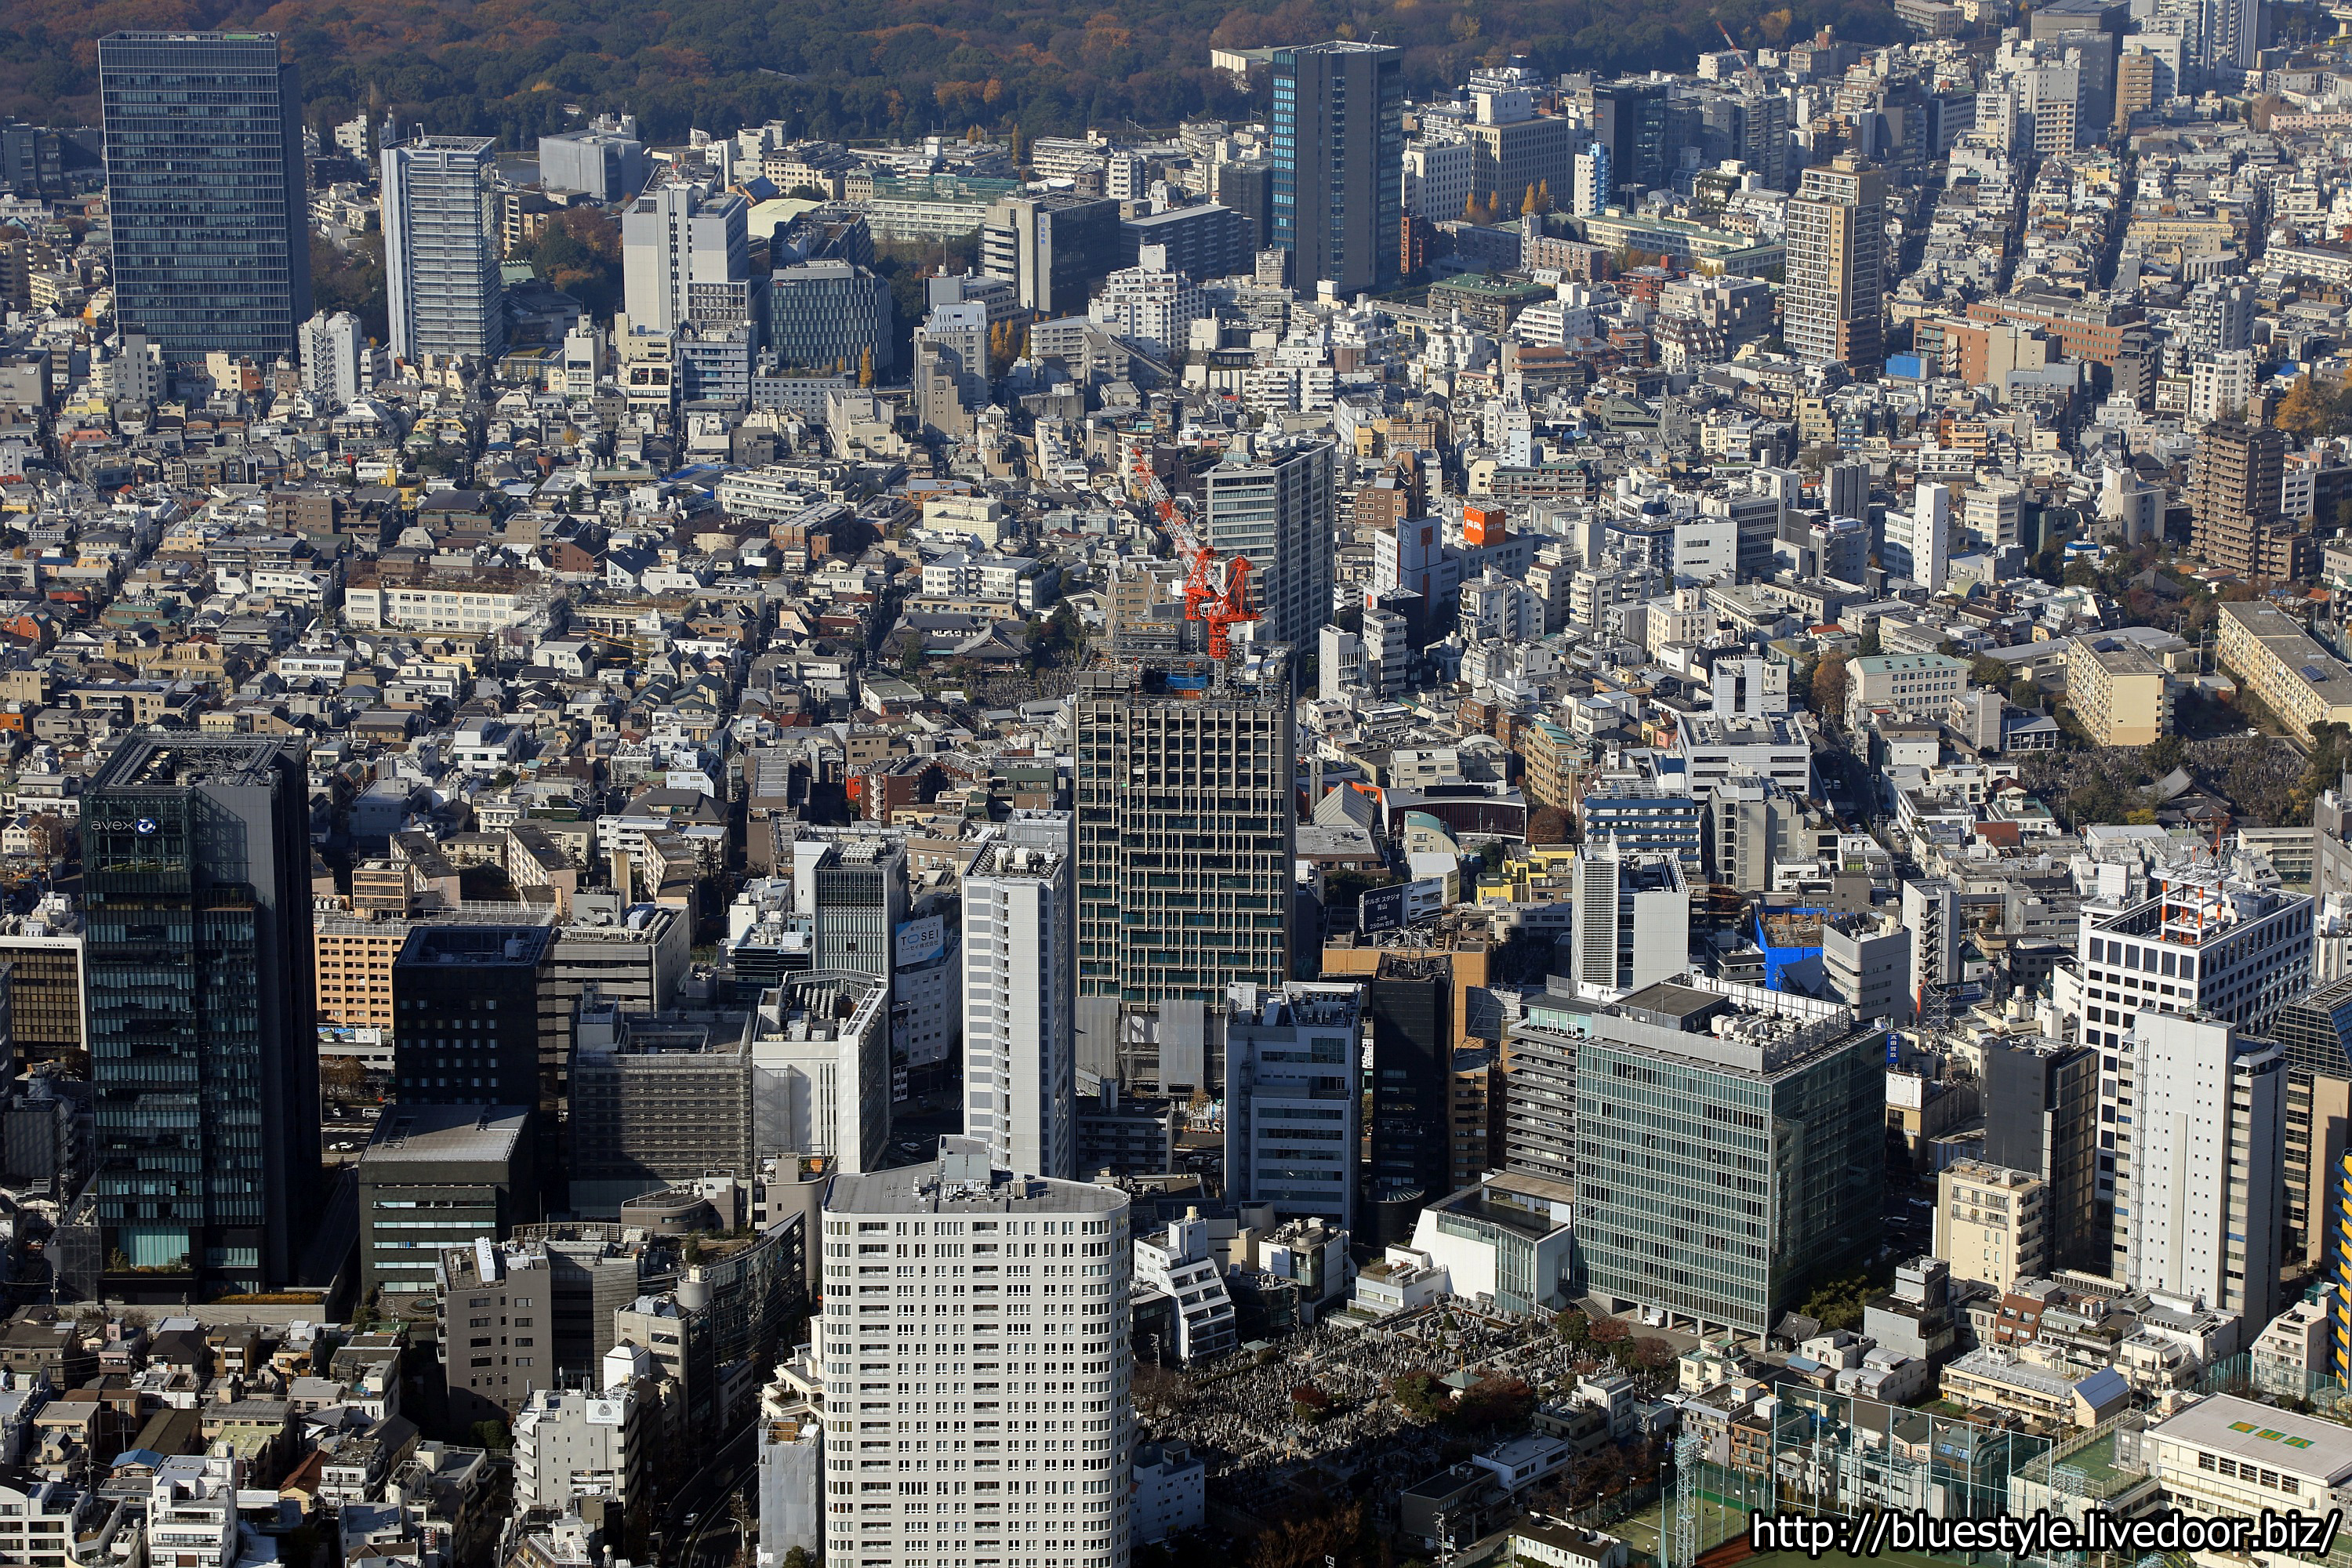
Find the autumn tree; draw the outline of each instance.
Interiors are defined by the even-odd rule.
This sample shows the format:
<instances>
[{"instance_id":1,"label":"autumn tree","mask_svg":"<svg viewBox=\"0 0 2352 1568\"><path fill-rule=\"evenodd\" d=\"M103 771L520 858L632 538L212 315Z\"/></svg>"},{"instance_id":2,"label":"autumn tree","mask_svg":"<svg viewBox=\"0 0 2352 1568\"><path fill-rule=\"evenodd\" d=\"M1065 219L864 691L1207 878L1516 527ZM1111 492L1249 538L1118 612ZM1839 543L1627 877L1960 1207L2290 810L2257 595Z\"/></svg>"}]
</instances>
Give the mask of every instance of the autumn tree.
<instances>
[{"instance_id":1,"label":"autumn tree","mask_svg":"<svg viewBox=\"0 0 2352 1568\"><path fill-rule=\"evenodd\" d=\"M1848 688L1847 661L1843 654L1832 653L1822 658L1813 669L1811 687L1812 710L1816 715L1825 719L1832 719L1843 715Z\"/></svg>"},{"instance_id":2,"label":"autumn tree","mask_svg":"<svg viewBox=\"0 0 2352 1568\"><path fill-rule=\"evenodd\" d=\"M2273 419L2275 426L2307 440L2329 434L2344 421L2344 397L2320 388L2313 376L2307 374L2299 379L2282 400Z\"/></svg>"},{"instance_id":3,"label":"autumn tree","mask_svg":"<svg viewBox=\"0 0 2352 1568\"><path fill-rule=\"evenodd\" d=\"M1527 829L1527 841L1532 845L1557 845L1565 843L1567 838L1567 819L1565 814L1556 807L1539 806L1528 816Z\"/></svg>"}]
</instances>

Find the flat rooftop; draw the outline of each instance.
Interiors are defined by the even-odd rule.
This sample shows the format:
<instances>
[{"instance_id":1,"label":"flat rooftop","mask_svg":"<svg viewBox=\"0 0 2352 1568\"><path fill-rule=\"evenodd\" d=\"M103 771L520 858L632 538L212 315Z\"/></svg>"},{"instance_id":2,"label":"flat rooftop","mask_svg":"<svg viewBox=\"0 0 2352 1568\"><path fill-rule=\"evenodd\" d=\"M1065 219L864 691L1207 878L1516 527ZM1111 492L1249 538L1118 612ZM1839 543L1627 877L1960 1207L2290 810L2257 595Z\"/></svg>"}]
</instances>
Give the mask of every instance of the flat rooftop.
<instances>
[{"instance_id":1,"label":"flat rooftop","mask_svg":"<svg viewBox=\"0 0 2352 1568\"><path fill-rule=\"evenodd\" d=\"M360 1163L371 1172L388 1166L458 1162L502 1162L509 1160L524 1133L530 1109L514 1106L484 1107L403 1103L385 1110Z\"/></svg>"},{"instance_id":2,"label":"flat rooftop","mask_svg":"<svg viewBox=\"0 0 2352 1568\"><path fill-rule=\"evenodd\" d=\"M282 756L302 761L302 742L297 739L268 736L193 737L178 733L134 732L115 750L92 780L89 790L165 789L211 784L269 787L275 784L275 766Z\"/></svg>"}]
</instances>

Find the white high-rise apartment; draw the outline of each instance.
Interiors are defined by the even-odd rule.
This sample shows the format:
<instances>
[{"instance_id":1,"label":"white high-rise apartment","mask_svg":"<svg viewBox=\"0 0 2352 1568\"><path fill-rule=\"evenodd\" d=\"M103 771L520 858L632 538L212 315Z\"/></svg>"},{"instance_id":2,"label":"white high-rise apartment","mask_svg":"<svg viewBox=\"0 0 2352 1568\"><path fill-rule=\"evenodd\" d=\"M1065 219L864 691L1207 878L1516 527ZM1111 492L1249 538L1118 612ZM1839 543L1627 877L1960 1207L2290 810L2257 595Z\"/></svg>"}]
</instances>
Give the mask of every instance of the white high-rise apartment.
<instances>
[{"instance_id":1,"label":"white high-rise apartment","mask_svg":"<svg viewBox=\"0 0 2352 1568\"><path fill-rule=\"evenodd\" d=\"M989 1560L1031 1568L1126 1568L1129 1556L1129 1492L1134 1441L1128 1302L1133 1264L1128 1197L1117 1189L1002 1171L977 1140L944 1137L935 1162L834 1180L823 1211L824 1309L815 1338L824 1382L827 1561L905 1568L952 1568Z\"/></svg>"},{"instance_id":2,"label":"white high-rise apartment","mask_svg":"<svg viewBox=\"0 0 2352 1568\"><path fill-rule=\"evenodd\" d=\"M688 324L730 324L750 321L753 314L746 200L733 193L707 195L692 184L672 184L646 192L631 204L623 217L624 303L631 328L669 332Z\"/></svg>"},{"instance_id":3,"label":"white high-rise apartment","mask_svg":"<svg viewBox=\"0 0 2352 1568\"><path fill-rule=\"evenodd\" d=\"M358 318L350 311L315 314L299 329L299 342L302 387L312 398L338 408L355 401L364 390L363 371L367 353L365 337Z\"/></svg>"},{"instance_id":4,"label":"white high-rise apartment","mask_svg":"<svg viewBox=\"0 0 2352 1568\"><path fill-rule=\"evenodd\" d=\"M965 1135L986 1145L994 1163L1004 1168L1068 1180L1076 1177L1075 922L1073 870L1065 816L1060 821L1060 847L1032 847L1011 842L984 847L962 878Z\"/></svg>"},{"instance_id":5,"label":"white high-rise apartment","mask_svg":"<svg viewBox=\"0 0 2352 1568\"><path fill-rule=\"evenodd\" d=\"M428 354L493 360L505 352L504 292L499 257L499 223L491 182L495 174L494 142L489 138L421 136L394 144L388 135L380 160L391 351L411 363Z\"/></svg>"},{"instance_id":6,"label":"white high-rise apartment","mask_svg":"<svg viewBox=\"0 0 2352 1568\"><path fill-rule=\"evenodd\" d=\"M1237 451L1205 475L1202 542L1223 561L1244 556L1252 564L1247 594L1250 606L1263 617L1255 631L1259 641L1285 642L1303 648L1330 618L1334 566L1333 446L1328 441L1287 443L1255 458Z\"/></svg>"},{"instance_id":7,"label":"white high-rise apartment","mask_svg":"<svg viewBox=\"0 0 2352 1568\"><path fill-rule=\"evenodd\" d=\"M2249 1338L2273 1315L2276 1293L2282 1215L2283 1103L2287 1076L2284 1047L2269 1040L2240 1038L2231 1024L2143 1009L2117 1049L2106 1056L2102 1081L2102 1122L2114 1132L2114 1276L2136 1289L2200 1299L2210 1308L2239 1314Z\"/></svg>"}]
</instances>

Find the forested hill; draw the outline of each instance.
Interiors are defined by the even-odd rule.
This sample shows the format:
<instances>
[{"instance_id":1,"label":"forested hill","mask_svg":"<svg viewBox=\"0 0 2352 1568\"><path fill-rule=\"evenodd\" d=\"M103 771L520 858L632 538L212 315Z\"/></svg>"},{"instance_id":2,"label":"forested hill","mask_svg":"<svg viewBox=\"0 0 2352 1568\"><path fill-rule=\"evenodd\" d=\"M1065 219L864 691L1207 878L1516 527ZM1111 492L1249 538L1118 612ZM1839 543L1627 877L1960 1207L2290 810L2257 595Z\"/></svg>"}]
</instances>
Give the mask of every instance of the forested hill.
<instances>
[{"instance_id":1,"label":"forested hill","mask_svg":"<svg viewBox=\"0 0 2352 1568\"><path fill-rule=\"evenodd\" d=\"M1211 45L1246 47L1339 37L1371 37L1403 47L1409 85L1416 93L1460 82L1476 62L1522 52L1550 70L1687 68L1698 50L1720 47L1718 17L1745 46L1803 37L1825 23L1857 41L1885 41L1896 28L1885 0L1826 0L1792 9L1775 0L1402 0L1358 5L1316 0L1235 9L1225 0L1112 0L1097 8L1029 0L293 0L268 5L225 0L9 0L0 6L0 112L50 124L96 122L95 39L118 28L276 29L300 65L311 123L393 109L442 133L493 134L516 146L562 124L561 105L634 111L653 138L784 117L803 134L837 139L1021 129L1033 136L1133 121L1160 127L1198 113L1244 113L1251 105L1205 58Z\"/></svg>"}]
</instances>

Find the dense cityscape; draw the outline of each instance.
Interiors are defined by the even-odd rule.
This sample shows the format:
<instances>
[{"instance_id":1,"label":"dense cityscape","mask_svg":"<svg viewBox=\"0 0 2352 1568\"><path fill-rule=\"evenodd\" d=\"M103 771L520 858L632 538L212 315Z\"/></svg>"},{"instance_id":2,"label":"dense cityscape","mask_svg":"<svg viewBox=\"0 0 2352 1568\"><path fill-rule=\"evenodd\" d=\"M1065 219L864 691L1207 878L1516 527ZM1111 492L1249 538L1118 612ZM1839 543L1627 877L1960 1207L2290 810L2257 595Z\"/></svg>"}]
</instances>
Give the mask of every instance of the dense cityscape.
<instances>
[{"instance_id":1,"label":"dense cityscape","mask_svg":"<svg viewBox=\"0 0 2352 1568\"><path fill-rule=\"evenodd\" d=\"M0 119L0 1554L6 1568L1794 1568L1814 1542L1962 1564L1952 1521L2246 1520L2352 1500L2352 11L2230 0L1896 0L1872 43L1778 12L1674 69L1633 76L1496 45L1448 86L1370 27L1244 47L1265 26L1156 41L1234 114L1032 135L978 81L940 79L932 133L860 141L841 101L658 134L617 94L437 125L424 99L310 95L315 31L112 31L85 62L97 114ZM2044 1568L2352 1568L2339 1531L2286 1530L2232 1552L2029 1549Z\"/></svg>"}]
</instances>

